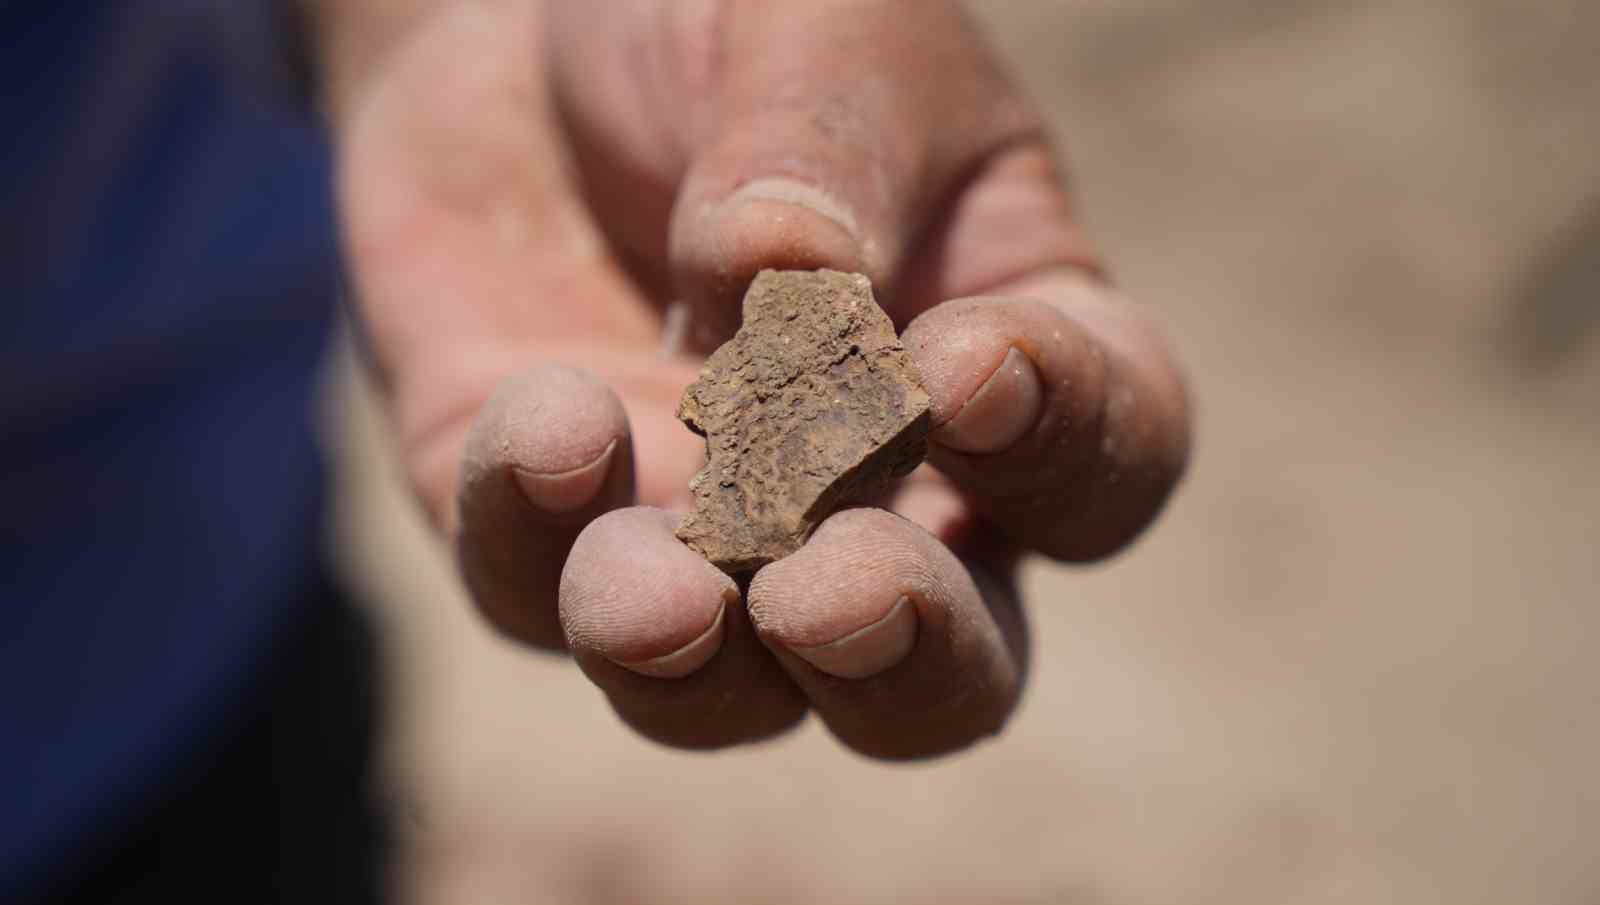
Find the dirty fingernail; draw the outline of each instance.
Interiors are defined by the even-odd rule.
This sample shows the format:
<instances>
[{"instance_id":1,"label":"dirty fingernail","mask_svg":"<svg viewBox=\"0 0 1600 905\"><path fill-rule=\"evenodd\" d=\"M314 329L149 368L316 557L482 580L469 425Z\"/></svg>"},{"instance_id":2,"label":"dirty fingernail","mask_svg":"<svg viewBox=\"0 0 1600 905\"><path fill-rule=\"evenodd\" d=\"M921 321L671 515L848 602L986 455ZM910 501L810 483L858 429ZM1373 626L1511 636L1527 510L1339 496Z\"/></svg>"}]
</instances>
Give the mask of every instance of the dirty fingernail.
<instances>
[{"instance_id":1,"label":"dirty fingernail","mask_svg":"<svg viewBox=\"0 0 1600 905\"><path fill-rule=\"evenodd\" d=\"M685 677L703 667L720 649L725 633L725 614L728 603L725 597L710 626L699 636L677 650L658 657L632 662L614 661L626 669L651 678L672 679Z\"/></svg>"},{"instance_id":2,"label":"dirty fingernail","mask_svg":"<svg viewBox=\"0 0 1600 905\"><path fill-rule=\"evenodd\" d=\"M746 183L715 206L704 234L717 267L739 272L754 271L761 268L808 269L823 266L849 271L868 271L867 251L856 216L847 205L817 187L788 179L766 178Z\"/></svg>"},{"instance_id":3,"label":"dirty fingernail","mask_svg":"<svg viewBox=\"0 0 1600 905\"><path fill-rule=\"evenodd\" d=\"M537 508L550 513L563 514L578 510L592 502L602 486L609 472L619 441L614 439L596 459L589 463L567 471L541 473L519 468L514 474L524 494Z\"/></svg>"},{"instance_id":4,"label":"dirty fingernail","mask_svg":"<svg viewBox=\"0 0 1600 905\"><path fill-rule=\"evenodd\" d=\"M1029 358L1012 346L999 367L950 420L933 431L931 435L935 441L955 451L979 454L997 452L1006 449L1022 437L1038 419L1042 392L1037 372Z\"/></svg>"},{"instance_id":5,"label":"dirty fingernail","mask_svg":"<svg viewBox=\"0 0 1600 905\"><path fill-rule=\"evenodd\" d=\"M830 221L849 236L859 235L859 229L855 216L846 205L817 187L787 178L759 178L746 183L727 197L720 206L723 211L735 211L755 201L775 202L801 207Z\"/></svg>"},{"instance_id":6,"label":"dirty fingernail","mask_svg":"<svg viewBox=\"0 0 1600 905\"><path fill-rule=\"evenodd\" d=\"M809 647L789 647L791 651L825 673L844 679L862 679L881 673L904 659L914 647L918 628L916 609L909 597L901 596L888 613L877 621L826 644Z\"/></svg>"}]
</instances>

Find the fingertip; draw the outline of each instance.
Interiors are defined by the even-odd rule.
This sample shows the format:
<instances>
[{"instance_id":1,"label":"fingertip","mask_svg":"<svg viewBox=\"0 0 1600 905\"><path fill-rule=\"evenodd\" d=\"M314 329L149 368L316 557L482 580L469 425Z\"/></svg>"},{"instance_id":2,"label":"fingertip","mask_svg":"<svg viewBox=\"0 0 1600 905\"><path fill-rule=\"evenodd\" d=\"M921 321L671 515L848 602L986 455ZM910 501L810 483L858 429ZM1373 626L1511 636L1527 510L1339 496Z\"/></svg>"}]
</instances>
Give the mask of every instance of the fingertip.
<instances>
[{"instance_id":1,"label":"fingertip","mask_svg":"<svg viewBox=\"0 0 1600 905\"><path fill-rule=\"evenodd\" d=\"M839 678L860 679L883 673L908 656L916 643L920 618L915 600L930 595L929 583L936 581L916 540L905 536L916 528L886 512L864 508L843 511L824 522L800 551L758 572L749 590L751 617L764 640L803 659L822 672Z\"/></svg>"},{"instance_id":2,"label":"fingertip","mask_svg":"<svg viewBox=\"0 0 1600 905\"><path fill-rule=\"evenodd\" d=\"M641 675L657 678L680 678L699 670L717 654L724 638L725 609L740 600L735 582L678 542L672 534L675 517L659 508L635 507L611 512L591 522L578 537L561 577L559 611L567 642L576 655L594 654Z\"/></svg>"},{"instance_id":3,"label":"fingertip","mask_svg":"<svg viewBox=\"0 0 1600 905\"><path fill-rule=\"evenodd\" d=\"M757 631L838 739L864 755L889 759L923 757L955 750L997 732L1013 709L1020 693L1023 662L1015 639L997 622L995 608L1010 605L1001 595L987 599L967 568L942 544L916 526L888 512L863 508L847 510L826 520L803 549L761 570L749 590L750 613Z\"/></svg>"},{"instance_id":4,"label":"fingertip","mask_svg":"<svg viewBox=\"0 0 1600 905\"><path fill-rule=\"evenodd\" d=\"M975 454L993 453L1009 448L1035 425L1041 412L1042 389L1037 369L1024 353L1012 345L993 373L961 406L949 420L937 425L930 438L954 451Z\"/></svg>"},{"instance_id":5,"label":"fingertip","mask_svg":"<svg viewBox=\"0 0 1600 905\"><path fill-rule=\"evenodd\" d=\"M751 280L763 269L808 270L824 268L868 274L869 278L880 278L854 212L844 201L816 186L788 178L766 177L753 179L719 200L704 202L687 201L675 217L672 230L672 256L679 283L696 307L702 326L724 335L737 328L740 298Z\"/></svg>"},{"instance_id":6,"label":"fingertip","mask_svg":"<svg viewBox=\"0 0 1600 905\"><path fill-rule=\"evenodd\" d=\"M595 497L610 471L619 440L613 440L592 462L575 468L553 472L536 472L524 467L514 469L518 484L523 493L536 508L555 514L563 514L583 508Z\"/></svg>"},{"instance_id":7,"label":"fingertip","mask_svg":"<svg viewBox=\"0 0 1600 905\"><path fill-rule=\"evenodd\" d=\"M905 659L915 644L918 631L918 619L915 605L909 596L902 595L886 614L877 620L834 641L814 646L790 646L789 650L824 673L843 679L862 679L881 673Z\"/></svg>"},{"instance_id":8,"label":"fingertip","mask_svg":"<svg viewBox=\"0 0 1600 905\"><path fill-rule=\"evenodd\" d=\"M463 481L469 491L476 479L508 467L527 501L536 509L554 515L564 515L590 506L609 484L612 505L624 504L632 491L631 431L625 409L614 391L597 377L576 369L557 365L541 365L502 383L484 407L469 436L463 459Z\"/></svg>"},{"instance_id":9,"label":"fingertip","mask_svg":"<svg viewBox=\"0 0 1600 905\"><path fill-rule=\"evenodd\" d=\"M676 517L663 510L639 507L617 511L594 521L579 539L561 580L560 615L567 642L584 674L603 692L620 718L642 735L674 747L708 749L765 739L785 731L804 719L807 701L756 636L734 581L685 547L671 534Z\"/></svg>"},{"instance_id":10,"label":"fingertip","mask_svg":"<svg viewBox=\"0 0 1600 905\"><path fill-rule=\"evenodd\" d=\"M1040 302L979 297L949 301L919 315L906 329L902 337L929 394L933 428L931 440L955 452L989 455L1010 448L1030 432L1044 411L1045 384L1036 355L1064 338L1061 329L1037 336L1041 318L1060 317Z\"/></svg>"},{"instance_id":11,"label":"fingertip","mask_svg":"<svg viewBox=\"0 0 1600 905\"><path fill-rule=\"evenodd\" d=\"M508 636L538 646L560 647L562 636L557 617L558 588L564 562L583 524L599 513L630 503L635 490L631 438L627 418L617 397L601 380L574 369L546 364L503 382L475 418L463 450L450 528L455 540L457 564L478 608L492 626Z\"/></svg>"},{"instance_id":12,"label":"fingertip","mask_svg":"<svg viewBox=\"0 0 1600 905\"><path fill-rule=\"evenodd\" d=\"M778 177L761 177L747 182L714 207L713 223L727 231L738 233L732 227L742 225L759 227L770 224L784 225L794 220L797 235L804 237L812 250L831 251L843 256L858 255L861 232L855 213L845 202L818 187L795 179Z\"/></svg>"},{"instance_id":13,"label":"fingertip","mask_svg":"<svg viewBox=\"0 0 1600 905\"><path fill-rule=\"evenodd\" d=\"M929 460L966 491L976 507L1014 540L1056 559L1078 562L1096 561L1123 549L1147 527L1171 495L1187 461L1188 415L1184 388L1164 344L1137 311L1099 285L1070 272L1048 274L1007 286L1008 295L955 300L932 308L907 327L906 344L924 377L937 426ZM1030 363L1034 386L1025 379L1030 370L1007 377L1007 359ZM1015 431L1027 404L1036 409L1029 429Z\"/></svg>"},{"instance_id":14,"label":"fingertip","mask_svg":"<svg viewBox=\"0 0 1600 905\"><path fill-rule=\"evenodd\" d=\"M739 603L737 592L723 594L722 605L718 608L711 624L701 635L672 652L643 660L629 662L613 659L615 663L631 671L647 677L666 679L682 678L698 670L708 662L720 649L726 633L725 626L728 606Z\"/></svg>"}]
</instances>

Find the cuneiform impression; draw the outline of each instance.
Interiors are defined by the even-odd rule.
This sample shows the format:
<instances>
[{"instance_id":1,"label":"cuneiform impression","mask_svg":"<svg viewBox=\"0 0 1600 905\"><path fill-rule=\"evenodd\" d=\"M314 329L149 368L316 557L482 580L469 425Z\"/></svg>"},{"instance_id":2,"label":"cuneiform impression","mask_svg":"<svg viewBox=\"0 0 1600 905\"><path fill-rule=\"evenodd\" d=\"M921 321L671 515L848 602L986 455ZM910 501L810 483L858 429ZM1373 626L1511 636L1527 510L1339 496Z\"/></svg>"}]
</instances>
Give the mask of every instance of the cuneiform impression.
<instances>
[{"instance_id":1,"label":"cuneiform impression","mask_svg":"<svg viewBox=\"0 0 1600 905\"><path fill-rule=\"evenodd\" d=\"M681 399L677 417L707 439L708 463L689 484L695 506L676 528L677 538L729 574L747 573L797 550L820 521L843 504L866 497L919 464L926 451L929 398L887 315L876 303L866 276L830 271L765 271L756 276L743 301L742 325L735 336L712 354Z\"/></svg>"}]
</instances>

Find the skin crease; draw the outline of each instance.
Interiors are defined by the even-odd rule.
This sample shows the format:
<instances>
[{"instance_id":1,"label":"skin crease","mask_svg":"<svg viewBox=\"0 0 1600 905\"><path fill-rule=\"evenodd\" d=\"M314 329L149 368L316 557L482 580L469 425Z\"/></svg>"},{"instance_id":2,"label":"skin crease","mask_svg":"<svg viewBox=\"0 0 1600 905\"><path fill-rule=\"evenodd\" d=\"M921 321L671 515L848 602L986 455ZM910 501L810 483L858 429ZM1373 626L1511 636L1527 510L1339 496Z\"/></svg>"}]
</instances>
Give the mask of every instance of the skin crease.
<instances>
[{"instance_id":1,"label":"skin crease","mask_svg":"<svg viewBox=\"0 0 1600 905\"><path fill-rule=\"evenodd\" d=\"M664 743L705 749L770 737L815 712L847 747L877 758L921 758L959 749L1001 729L1024 685L1028 644L1013 569L1028 550L1076 562L1120 551L1154 518L1184 469L1189 433L1186 393L1166 347L1146 316L1113 293L1072 217L1053 153L1036 119L954 3L925 0L619 0L615 3L331 0L311 7L327 112L339 147L339 198L346 251L372 355L415 488L450 541L479 609L498 630L536 646L567 649L627 724ZM924 378L936 423L929 463L878 502L830 517L798 554L734 582L679 545L670 532L704 448L672 415L703 354L734 330L744 287L761 267L830 268L868 273Z\"/></svg>"}]
</instances>

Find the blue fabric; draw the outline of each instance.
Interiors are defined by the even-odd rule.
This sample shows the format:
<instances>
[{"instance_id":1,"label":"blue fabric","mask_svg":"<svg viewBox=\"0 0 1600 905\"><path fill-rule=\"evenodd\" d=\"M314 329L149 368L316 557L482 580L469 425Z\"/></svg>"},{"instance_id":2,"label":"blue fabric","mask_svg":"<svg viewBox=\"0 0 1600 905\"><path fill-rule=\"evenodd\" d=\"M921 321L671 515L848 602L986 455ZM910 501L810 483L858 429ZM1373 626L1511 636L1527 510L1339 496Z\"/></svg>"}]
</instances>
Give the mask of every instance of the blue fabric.
<instances>
[{"instance_id":1,"label":"blue fabric","mask_svg":"<svg viewBox=\"0 0 1600 905\"><path fill-rule=\"evenodd\" d=\"M287 604L316 565L322 481L309 408L338 278L327 148L312 125L253 86L215 16L196 3L145 3L17 3L0 13L0 119L10 136L0 146L0 276L5 300L0 344L0 501L0 869L0 901L16 901L29 887L129 824L184 777L180 765L229 730L278 639L306 615Z\"/></svg>"}]
</instances>

